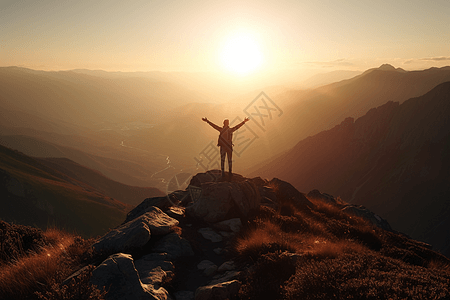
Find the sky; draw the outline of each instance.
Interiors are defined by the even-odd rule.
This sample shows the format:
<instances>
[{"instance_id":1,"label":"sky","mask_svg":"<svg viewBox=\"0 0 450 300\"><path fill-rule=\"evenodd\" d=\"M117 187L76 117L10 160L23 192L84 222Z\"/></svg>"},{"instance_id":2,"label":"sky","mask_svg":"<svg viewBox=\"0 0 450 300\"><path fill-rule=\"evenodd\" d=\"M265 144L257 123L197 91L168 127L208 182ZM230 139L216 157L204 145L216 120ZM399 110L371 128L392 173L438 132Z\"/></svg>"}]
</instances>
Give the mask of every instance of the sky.
<instances>
[{"instance_id":1,"label":"sky","mask_svg":"<svg viewBox=\"0 0 450 300\"><path fill-rule=\"evenodd\" d=\"M18 66L42 70L99 69L110 71L132 71L235 72L268 72L272 70L365 70L386 63L409 70L450 65L450 1L382 0L300 1L236 1L232 0L220 1L152 1L148 0L126 1L79 0L75 1L49 0L0 0L0 66ZM246 54L239 59L224 55L227 51ZM250 67L239 70L239 66L247 63ZM236 48L229 51L230 45Z\"/></svg>"}]
</instances>

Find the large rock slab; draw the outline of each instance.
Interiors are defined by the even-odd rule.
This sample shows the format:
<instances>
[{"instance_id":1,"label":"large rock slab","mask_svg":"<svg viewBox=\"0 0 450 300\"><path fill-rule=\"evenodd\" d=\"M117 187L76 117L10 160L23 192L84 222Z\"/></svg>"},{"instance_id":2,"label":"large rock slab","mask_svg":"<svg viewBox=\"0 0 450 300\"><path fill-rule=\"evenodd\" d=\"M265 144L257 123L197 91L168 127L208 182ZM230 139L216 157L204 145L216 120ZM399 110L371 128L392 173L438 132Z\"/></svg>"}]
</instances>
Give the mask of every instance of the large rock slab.
<instances>
[{"instance_id":1,"label":"large rock slab","mask_svg":"<svg viewBox=\"0 0 450 300\"><path fill-rule=\"evenodd\" d=\"M231 219L223 221L213 224L213 227L218 230L232 232L237 233L241 230L242 226L242 224L241 219L237 218L232 218L234 219Z\"/></svg>"},{"instance_id":2,"label":"large rock slab","mask_svg":"<svg viewBox=\"0 0 450 300\"><path fill-rule=\"evenodd\" d=\"M150 239L151 235L163 235L171 232L173 227L180 223L175 219L173 219L156 207L151 207L147 212L139 217L124 224L112 230L98 240L93 246L94 250L98 252L103 251L120 252L141 247L145 245Z\"/></svg>"},{"instance_id":3,"label":"large rock slab","mask_svg":"<svg viewBox=\"0 0 450 300\"><path fill-rule=\"evenodd\" d=\"M281 180L277 178L273 178L270 182L270 185L275 186L276 194L278 202L290 200L298 209L304 210L308 210L315 207L314 204L309 201L304 194L300 192L293 186L289 183Z\"/></svg>"},{"instance_id":4,"label":"large rock slab","mask_svg":"<svg viewBox=\"0 0 450 300\"><path fill-rule=\"evenodd\" d=\"M249 212L258 208L261 202L261 198L258 187L251 181L246 180L238 182L207 182L201 184L202 193L200 198L191 205L186 208L186 213L191 216L198 218L210 223L214 223L237 217L247 217Z\"/></svg>"},{"instance_id":5,"label":"large rock slab","mask_svg":"<svg viewBox=\"0 0 450 300\"><path fill-rule=\"evenodd\" d=\"M142 283L136 269L131 255L120 253L118 253L111 256L100 264L92 273L91 279L91 283L101 289L105 288L108 292L105 298L108 300L123 300L146 299L152 299L159 300L170 299L167 291L163 288L155 288L151 285L145 284Z\"/></svg>"},{"instance_id":6,"label":"large rock slab","mask_svg":"<svg viewBox=\"0 0 450 300\"><path fill-rule=\"evenodd\" d=\"M176 233L173 232L164 236L155 243L151 250L157 253L166 253L168 259L173 260L181 257L188 256L193 256L194 253L190 244L187 240L182 238Z\"/></svg>"},{"instance_id":7,"label":"large rock slab","mask_svg":"<svg viewBox=\"0 0 450 300\"><path fill-rule=\"evenodd\" d=\"M163 253L153 253L146 255L135 261L135 267L139 274L142 283L147 284L151 284L155 287L159 287L166 276L170 273L174 271L174 267L172 262L168 261L167 254Z\"/></svg>"},{"instance_id":8,"label":"large rock slab","mask_svg":"<svg viewBox=\"0 0 450 300\"><path fill-rule=\"evenodd\" d=\"M172 206L178 202L175 195L173 193L167 196L159 197L147 198L128 213L126 219L123 223L126 223L137 218L142 215L150 211L155 207L165 210Z\"/></svg>"},{"instance_id":9,"label":"large rock slab","mask_svg":"<svg viewBox=\"0 0 450 300\"><path fill-rule=\"evenodd\" d=\"M200 287L196 290L195 295L195 300L224 300L229 299L237 295L240 288L241 284L238 280L232 280L232 281L220 283L213 285L206 286Z\"/></svg>"},{"instance_id":10,"label":"large rock slab","mask_svg":"<svg viewBox=\"0 0 450 300\"><path fill-rule=\"evenodd\" d=\"M361 217L366 220L370 222L373 225L388 231L392 231L392 229L390 225L387 221L371 211L366 208L362 206L356 206L350 205L343 208L342 211L353 215Z\"/></svg>"}]
</instances>

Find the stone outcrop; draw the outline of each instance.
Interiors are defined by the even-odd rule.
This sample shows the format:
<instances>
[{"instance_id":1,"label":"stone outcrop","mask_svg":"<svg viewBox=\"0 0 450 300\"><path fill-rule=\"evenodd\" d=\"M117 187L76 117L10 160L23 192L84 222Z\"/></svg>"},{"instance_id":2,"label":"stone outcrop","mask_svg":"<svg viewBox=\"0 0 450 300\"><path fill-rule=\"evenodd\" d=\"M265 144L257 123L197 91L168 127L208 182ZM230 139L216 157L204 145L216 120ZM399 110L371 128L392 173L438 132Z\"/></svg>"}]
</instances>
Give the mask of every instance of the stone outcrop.
<instances>
[{"instance_id":1,"label":"stone outcrop","mask_svg":"<svg viewBox=\"0 0 450 300\"><path fill-rule=\"evenodd\" d=\"M300 192L294 187L289 183L281 180L277 178L273 178L269 183L273 186L275 186L275 193L278 201L285 201L290 200L298 209L307 210L315 206L308 200L304 194Z\"/></svg>"},{"instance_id":2,"label":"stone outcrop","mask_svg":"<svg viewBox=\"0 0 450 300\"><path fill-rule=\"evenodd\" d=\"M235 182L209 182L201 183L202 194L200 198L190 206L186 207L186 213L191 216L198 218L210 223L214 223L237 217L246 217L250 211L258 209L261 202L261 198L258 187L252 181L246 180L245 181Z\"/></svg>"},{"instance_id":3,"label":"stone outcrop","mask_svg":"<svg viewBox=\"0 0 450 300\"><path fill-rule=\"evenodd\" d=\"M163 235L171 232L173 226L178 225L178 221L170 217L156 207L150 207L146 213L133 220L126 223L111 231L97 241L93 246L94 250L98 252L102 251L117 252L122 252L126 250L142 247L150 240L151 235Z\"/></svg>"},{"instance_id":4,"label":"stone outcrop","mask_svg":"<svg viewBox=\"0 0 450 300\"><path fill-rule=\"evenodd\" d=\"M118 253L111 256L103 262L92 272L91 283L99 287L105 287L108 292L107 297L108 300L113 300L156 299L161 300L170 298L167 291L163 288L156 288L150 284L144 284L140 279L138 271L136 270L132 256L128 254Z\"/></svg>"},{"instance_id":5,"label":"stone outcrop","mask_svg":"<svg viewBox=\"0 0 450 300\"><path fill-rule=\"evenodd\" d=\"M234 175L230 181L220 181L220 171L213 170L193 176L189 185L184 191L176 191L165 197L158 197L146 199L129 213L124 223L99 239L93 246L94 250L99 253L114 253L94 269L91 282L97 286L109 290L105 299L167 299L184 300L229 299L237 297L241 284L239 281L240 271L234 261L224 258L230 251L230 238L241 231L247 219L263 205L277 209L286 203L291 203L299 210L309 210L315 207L305 195L288 183L276 178L269 181L259 178L248 179L240 175ZM187 273L191 278L185 280L198 282L194 287L190 284L181 284L180 289L169 293L162 285L168 278L172 278L177 269L173 266L176 260L191 266ZM348 206L342 210L363 217L379 227L390 230L389 223L362 207ZM307 195L311 199L316 199L342 207L332 196L314 190ZM186 231L189 241L183 237Z\"/></svg>"},{"instance_id":6,"label":"stone outcrop","mask_svg":"<svg viewBox=\"0 0 450 300\"><path fill-rule=\"evenodd\" d=\"M214 285L204 286L197 289L195 293L195 300L225 300L237 294L241 285L239 281L235 280L226 282L220 283Z\"/></svg>"},{"instance_id":7,"label":"stone outcrop","mask_svg":"<svg viewBox=\"0 0 450 300\"><path fill-rule=\"evenodd\" d=\"M314 189L307 194L307 198L310 199L315 199L320 200L326 203L336 204L336 199L332 196L328 194L324 193L321 193L319 190L315 189Z\"/></svg>"},{"instance_id":8,"label":"stone outcrop","mask_svg":"<svg viewBox=\"0 0 450 300\"><path fill-rule=\"evenodd\" d=\"M362 206L356 206L350 205L345 207L341 210L347 213L361 217L371 223L375 226L383 229L388 231L392 231L392 229L390 225L387 221L376 214L372 212L366 208Z\"/></svg>"}]
</instances>

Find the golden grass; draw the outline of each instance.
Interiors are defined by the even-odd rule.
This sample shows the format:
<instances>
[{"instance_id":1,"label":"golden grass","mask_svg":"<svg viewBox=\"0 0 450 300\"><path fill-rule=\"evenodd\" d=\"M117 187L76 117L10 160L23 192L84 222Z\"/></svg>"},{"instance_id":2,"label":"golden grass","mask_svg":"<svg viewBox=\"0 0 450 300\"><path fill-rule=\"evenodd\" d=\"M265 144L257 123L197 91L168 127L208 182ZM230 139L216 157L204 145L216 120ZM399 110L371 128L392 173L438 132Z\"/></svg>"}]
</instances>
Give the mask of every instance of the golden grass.
<instances>
[{"instance_id":1,"label":"golden grass","mask_svg":"<svg viewBox=\"0 0 450 300\"><path fill-rule=\"evenodd\" d=\"M11 263L0 266L0 294L5 295L5 299L24 299L32 295L35 291L39 291L46 288L65 264L63 260L68 259L64 255L69 247L74 243L74 236L53 228L46 231L44 234L51 242L51 246L41 248L38 252L28 254L17 260L12 261Z\"/></svg>"}]
</instances>

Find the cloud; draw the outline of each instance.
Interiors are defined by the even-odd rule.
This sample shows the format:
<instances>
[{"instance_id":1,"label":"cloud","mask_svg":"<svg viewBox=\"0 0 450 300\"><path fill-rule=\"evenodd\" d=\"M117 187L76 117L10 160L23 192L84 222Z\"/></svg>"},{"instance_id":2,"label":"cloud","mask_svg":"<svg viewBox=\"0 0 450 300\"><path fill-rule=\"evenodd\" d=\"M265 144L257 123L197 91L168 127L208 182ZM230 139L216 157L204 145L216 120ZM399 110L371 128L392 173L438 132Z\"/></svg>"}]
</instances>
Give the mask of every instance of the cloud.
<instances>
[{"instance_id":1,"label":"cloud","mask_svg":"<svg viewBox=\"0 0 450 300\"><path fill-rule=\"evenodd\" d=\"M354 66L354 64L349 62L344 59L336 59L338 60L330 61L320 61L308 62L304 62L304 64L314 65L323 67L324 68L328 68L340 66Z\"/></svg>"},{"instance_id":2,"label":"cloud","mask_svg":"<svg viewBox=\"0 0 450 300\"><path fill-rule=\"evenodd\" d=\"M438 57L432 57L416 59L410 59L404 62L404 64L409 64L421 61L432 61L436 62L443 61L450 61L450 57L442 56Z\"/></svg>"}]
</instances>

